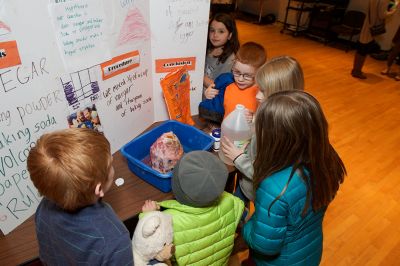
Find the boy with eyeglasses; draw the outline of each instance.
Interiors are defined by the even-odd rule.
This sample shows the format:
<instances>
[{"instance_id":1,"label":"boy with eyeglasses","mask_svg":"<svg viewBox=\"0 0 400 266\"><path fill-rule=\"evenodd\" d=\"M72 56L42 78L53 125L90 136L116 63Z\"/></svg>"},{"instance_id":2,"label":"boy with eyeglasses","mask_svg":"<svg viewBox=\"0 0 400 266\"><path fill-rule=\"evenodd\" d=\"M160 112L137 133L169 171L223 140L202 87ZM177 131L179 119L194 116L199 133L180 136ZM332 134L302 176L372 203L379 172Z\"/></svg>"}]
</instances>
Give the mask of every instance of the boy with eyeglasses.
<instances>
[{"instance_id":1,"label":"boy with eyeglasses","mask_svg":"<svg viewBox=\"0 0 400 266\"><path fill-rule=\"evenodd\" d=\"M223 103L224 109L224 118L235 109L236 104L241 104L245 106L251 114L257 110L258 103L256 99L256 95L258 92L258 88L255 82L255 75L259 67L261 67L266 61L266 51L260 44L253 42L247 42L241 46L236 55L236 59L232 69L232 71L234 82L227 86L225 90ZM214 84L207 88L204 94L207 100L214 99L220 92L220 90L216 89Z\"/></svg>"}]
</instances>

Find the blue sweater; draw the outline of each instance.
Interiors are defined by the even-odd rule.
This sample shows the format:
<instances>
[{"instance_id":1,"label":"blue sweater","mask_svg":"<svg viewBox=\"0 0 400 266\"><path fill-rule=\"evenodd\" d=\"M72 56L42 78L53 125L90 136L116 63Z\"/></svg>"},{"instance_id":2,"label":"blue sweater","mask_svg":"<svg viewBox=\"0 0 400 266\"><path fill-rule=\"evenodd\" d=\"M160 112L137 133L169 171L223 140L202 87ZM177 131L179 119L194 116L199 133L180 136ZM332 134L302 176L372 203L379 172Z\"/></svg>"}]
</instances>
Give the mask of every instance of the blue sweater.
<instances>
[{"instance_id":1,"label":"blue sweater","mask_svg":"<svg viewBox=\"0 0 400 266\"><path fill-rule=\"evenodd\" d=\"M39 243L39 249L40 259L47 265L133 265L133 255L130 237L128 231L109 205L100 201L93 205L84 208L74 213L70 213L66 212L47 199L43 198L36 212L35 218L37 238Z\"/></svg>"},{"instance_id":2,"label":"blue sweater","mask_svg":"<svg viewBox=\"0 0 400 266\"><path fill-rule=\"evenodd\" d=\"M272 205L269 217L268 210L270 204L281 192L285 186L289 178L292 168L290 167L274 174L263 180L256 192L255 207L255 212L249 222L244 225L243 232L243 237L253 252L252 256L258 265L301 265L308 266L319 265L322 253L322 223L325 211L313 212L311 206L303 218L302 213L306 199L306 184L296 172L291 180L287 189L283 196Z\"/></svg>"},{"instance_id":3,"label":"blue sweater","mask_svg":"<svg viewBox=\"0 0 400 266\"><path fill-rule=\"evenodd\" d=\"M224 98L225 90L227 86L234 82L233 74L229 72L230 73L224 73L220 75L214 80L215 88L219 90L219 94L214 97L216 98L210 99L205 99L199 103L199 116L201 117L220 124L222 121L225 113L224 108Z\"/></svg>"}]
</instances>

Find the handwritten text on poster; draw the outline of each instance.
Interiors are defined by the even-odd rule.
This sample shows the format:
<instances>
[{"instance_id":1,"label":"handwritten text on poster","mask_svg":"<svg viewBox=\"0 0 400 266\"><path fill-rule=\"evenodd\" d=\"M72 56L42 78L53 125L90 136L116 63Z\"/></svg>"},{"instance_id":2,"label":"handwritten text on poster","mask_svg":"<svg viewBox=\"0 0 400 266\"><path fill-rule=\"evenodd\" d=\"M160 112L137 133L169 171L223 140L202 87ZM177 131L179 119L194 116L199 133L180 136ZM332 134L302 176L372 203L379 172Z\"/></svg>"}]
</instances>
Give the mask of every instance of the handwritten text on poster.
<instances>
[{"instance_id":1,"label":"handwritten text on poster","mask_svg":"<svg viewBox=\"0 0 400 266\"><path fill-rule=\"evenodd\" d=\"M110 59L110 54L106 40L107 34L105 19L105 13L102 1L92 0L81 0L55 4L50 4L49 9L52 16L56 32L56 36L62 57L67 70L72 71L82 68L95 65ZM81 60L84 56L85 60Z\"/></svg>"}]
</instances>

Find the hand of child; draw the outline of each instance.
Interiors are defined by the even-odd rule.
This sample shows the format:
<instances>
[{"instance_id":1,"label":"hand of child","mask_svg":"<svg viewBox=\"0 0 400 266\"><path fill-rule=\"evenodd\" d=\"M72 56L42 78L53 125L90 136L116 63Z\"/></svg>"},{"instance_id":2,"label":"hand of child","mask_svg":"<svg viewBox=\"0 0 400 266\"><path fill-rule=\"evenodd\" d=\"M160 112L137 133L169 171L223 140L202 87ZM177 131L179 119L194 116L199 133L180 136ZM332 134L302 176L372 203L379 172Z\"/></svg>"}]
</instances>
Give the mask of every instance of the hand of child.
<instances>
[{"instance_id":1,"label":"hand of child","mask_svg":"<svg viewBox=\"0 0 400 266\"><path fill-rule=\"evenodd\" d=\"M252 124L253 123L254 113L248 109L246 107L244 114L246 119L249 124Z\"/></svg>"},{"instance_id":2,"label":"hand of child","mask_svg":"<svg viewBox=\"0 0 400 266\"><path fill-rule=\"evenodd\" d=\"M219 92L219 90L215 89L215 84L211 84L205 91L204 94L206 99L211 99L215 98L216 94L217 96Z\"/></svg>"},{"instance_id":3,"label":"hand of child","mask_svg":"<svg viewBox=\"0 0 400 266\"><path fill-rule=\"evenodd\" d=\"M388 16L389 16L393 14L397 11L397 9L399 6L400 2L399 1L395 1L390 3L389 4L387 10L385 12L387 17Z\"/></svg>"},{"instance_id":4,"label":"hand of child","mask_svg":"<svg viewBox=\"0 0 400 266\"><path fill-rule=\"evenodd\" d=\"M159 210L160 208L156 201L148 200L147 199L142 207L142 212L147 212Z\"/></svg>"},{"instance_id":5,"label":"hand of child","mask_svg":"<svg viewBox=\"0 0 400 266\"><path fill-rule=\"evenodd\" d=\"M246 216L244 220L245 224L246 223L250 220L254 213L254 212L249 213L251 212L249 211L248 211Z\"/></svg>"},{"instance_id":6,"label":"hand of child","mask_svg":"<svg viewBox=\"0 0 400 266\"><path fill-rule=\"evenodd\" d=\"M222 137L221 144L221 149L224 154L225 157L232 161L238 157L238 156L244 152L244 150L236 147L233 142L226 137Z\"/></svg>"},{"instance_id":7,"label":"hand of child","mask_svg":"<svg viewBox=\"0 0 400 266\"><path fill-rule=\"evenodd\" d=\"M210 78L210 77L205 74L203 80L203 86L208 88L210 85L214 83L214 80Z\"/></svg>"}]
</instances>

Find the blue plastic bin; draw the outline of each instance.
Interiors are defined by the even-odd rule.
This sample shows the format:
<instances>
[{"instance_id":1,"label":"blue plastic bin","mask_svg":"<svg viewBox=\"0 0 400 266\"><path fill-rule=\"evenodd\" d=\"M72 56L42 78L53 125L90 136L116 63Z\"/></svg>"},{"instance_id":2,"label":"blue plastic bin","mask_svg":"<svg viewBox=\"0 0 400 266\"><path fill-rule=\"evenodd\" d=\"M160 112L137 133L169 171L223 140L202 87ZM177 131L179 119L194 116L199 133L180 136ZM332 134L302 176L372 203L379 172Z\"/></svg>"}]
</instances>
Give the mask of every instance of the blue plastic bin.
<instances>
[{"instance_id":1,"label":"blue plastic bin","mask_svg":"<svg viewBox=\"0 0 400 266\"><path fill-rule=\"evenodd\" d=\"M212 137L200 130L192 126L173 120L168 120L155 127L149 131L137 137L122 147L121 152L128 162L128 167L134 174L162 191L166 193L171 191L171 182L172 172L170 172L163 174L153 169L142 161L146 158L149 158L150 148L153 143L164 133L171 131L178 137L183 147L185 153L196 150L210 150L213 144L214 140Z\"/></svg>"}]
</instances>

